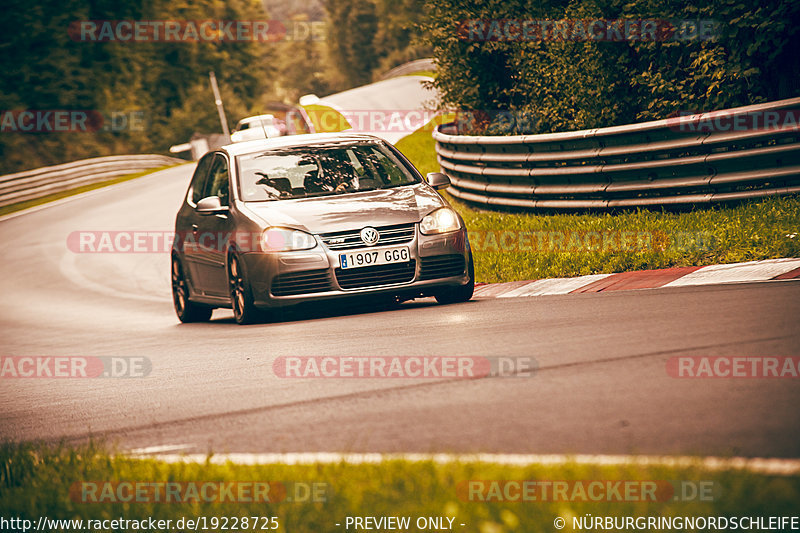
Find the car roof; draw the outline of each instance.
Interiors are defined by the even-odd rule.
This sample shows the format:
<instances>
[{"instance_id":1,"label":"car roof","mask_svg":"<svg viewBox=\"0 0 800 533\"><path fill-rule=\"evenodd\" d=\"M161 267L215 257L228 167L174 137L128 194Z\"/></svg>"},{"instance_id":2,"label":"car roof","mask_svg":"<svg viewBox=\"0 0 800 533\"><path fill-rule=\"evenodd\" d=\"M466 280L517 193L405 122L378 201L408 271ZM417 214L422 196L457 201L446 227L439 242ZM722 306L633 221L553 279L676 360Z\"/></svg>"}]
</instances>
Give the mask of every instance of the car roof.
<instances>
[{"instance_id":1,"label":"car roof","mask_svg":"<svg viewBox=\"0 0 800 533\"><path fill-rule=\"evenodd\" d=\"M263 150L311 145L315 145L334 144L342 142L348 142L369 141L382 143L383 140L375 136L364 134L342 133L319 133L311 134L291 135L267 139L262 139L233 143L222 147L223 150L232 156L247 154Z\"/></svg>"}]
</instances>

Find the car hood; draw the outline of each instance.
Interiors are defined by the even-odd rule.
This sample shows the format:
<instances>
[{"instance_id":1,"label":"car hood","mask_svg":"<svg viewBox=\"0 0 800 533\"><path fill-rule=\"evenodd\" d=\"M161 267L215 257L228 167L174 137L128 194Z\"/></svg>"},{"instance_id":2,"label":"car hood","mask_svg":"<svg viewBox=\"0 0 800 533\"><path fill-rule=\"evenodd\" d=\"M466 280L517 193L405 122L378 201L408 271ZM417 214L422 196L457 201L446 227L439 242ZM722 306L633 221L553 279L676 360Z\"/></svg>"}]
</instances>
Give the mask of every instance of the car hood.
<instances>
[{"instance_id":1,"label":"car hood","mask_svg":"<svg viewBox=\"0 0 800 533\"><path fill-rule=\"evenodd\" d=\"M298 228L311 233L325 233L358 229L368 226L380 226L420 222L421 218L433 210L447 204L436 192L424 184L417 184L393 188L330 196L259 202L247 202L245 206L268 226L278 226Z\"/></svg>"}]
</instances>

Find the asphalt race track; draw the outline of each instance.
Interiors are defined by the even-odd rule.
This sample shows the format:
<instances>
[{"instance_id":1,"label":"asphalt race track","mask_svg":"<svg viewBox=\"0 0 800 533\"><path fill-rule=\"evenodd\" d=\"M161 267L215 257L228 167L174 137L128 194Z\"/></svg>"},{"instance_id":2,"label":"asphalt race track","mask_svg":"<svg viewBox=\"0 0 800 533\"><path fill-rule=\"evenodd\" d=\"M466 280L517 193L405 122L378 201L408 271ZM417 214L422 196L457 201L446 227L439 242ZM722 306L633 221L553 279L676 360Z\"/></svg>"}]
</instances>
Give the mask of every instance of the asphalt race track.
<instances>
[{"instance_id":1,"label":"asphalt race track","mask_svg":"<svg viewBox=\"0 0 800 533\"><path fill-rule=\"evenodd\" d=\"M476 300L461 305L439 306L432 300L409 303L390 311L374 309L296 316L284 322L243 327L234 325L230 311L217 310L211 324L179 325L171 306L168 253L76 253L67 249L67 237L74 231L109 230L170 231L193 166L184 165L1 221L0 238L4 259L0 273L2 356L144 356L153 366L145 379L0 379L0 439L80 439L100 435L126 449L165 445L183 446L186 452L279 452L330 451L663 454L780 457L800 457L800 388L798 379L678 379L668 376L665 363L673 356L800 356L800 282L794 281L659 289L544 297ZM291 355L507 356L536 358L540 368L533 376L466 380L404 379L289 379L276 377L271 368L276 357Z\"/></svg>"}]
</instances>

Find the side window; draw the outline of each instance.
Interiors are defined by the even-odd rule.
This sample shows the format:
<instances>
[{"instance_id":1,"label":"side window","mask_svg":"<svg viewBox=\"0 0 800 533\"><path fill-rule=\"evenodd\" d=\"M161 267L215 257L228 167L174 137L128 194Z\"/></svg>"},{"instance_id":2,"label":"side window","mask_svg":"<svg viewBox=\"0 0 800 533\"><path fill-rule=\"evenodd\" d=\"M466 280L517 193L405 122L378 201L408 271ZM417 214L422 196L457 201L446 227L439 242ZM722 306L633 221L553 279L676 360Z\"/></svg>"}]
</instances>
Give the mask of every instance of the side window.
<instances>
[{"instance_id":1,"label":"side window","mask_svg":"<svg viewBox=\"0 0 800 533\"><path fill-rule=\"evenodd\" d=\"M214 153L208 153L200 159L193 175L188 196L193 204L197 204L198 201L204 197L203 190L206 183L206 177L214 157Z\"/></svg>"},{"instance_id":2,"label":"side window","mask_svg":"<svg viewBox=\"0 0 800 533\"><path fill-rule=\"evenodd\" d=\"M205 184L203 197L214 196L218 196L223 206L228 205L229 199L229 193L228 164L226 159L222 154L217 154L213 161L209 172L208 179Z\"/></svg>"}]
</instances>

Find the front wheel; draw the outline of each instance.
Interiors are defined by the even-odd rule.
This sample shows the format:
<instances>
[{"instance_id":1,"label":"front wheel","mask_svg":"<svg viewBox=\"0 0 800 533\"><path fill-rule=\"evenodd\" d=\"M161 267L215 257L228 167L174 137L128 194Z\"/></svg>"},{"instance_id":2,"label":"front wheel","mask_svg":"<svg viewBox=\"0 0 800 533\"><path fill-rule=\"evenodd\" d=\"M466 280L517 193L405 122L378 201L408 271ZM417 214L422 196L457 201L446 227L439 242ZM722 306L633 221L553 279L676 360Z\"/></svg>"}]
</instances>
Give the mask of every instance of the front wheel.
<instances>
[{"instance_id":1,"label":"front wheel","mask_svg":"<svg viewBox=\"0 0 800 533\"><path fill-rule=\"evenodd\" d=\"M467 269L470 280L467 284L457 287L443 289L435 295L435 297L438 303L443 304L460 303L469 301L472 297L474 292L474 267L472 254L470 250L468 261L468 267Z\"/></svg>"},{"instance_id":2,"label":"front wheel","mask_svg":"<svg viewBox=\"0 0 800 533\"><path fill-rule=\"evenodd\" d=\"M254 306L252 292L250 286L242 267L241 261L235 253L230 253L228 261L228 280L231 302L235 320L239 325L250 324L263 319L263 313Z\"/></svg>"},{"instance_id":3,"label":"front wheel","mask_svg":"<svg viewBox=\"0 0 800 533\"><path fill-rule=\"evenodd\" d=\"M173 256L172 260L171 277L174 308L179 319L182 323L203 322L209 321L211 317L213 309L211 307L205 306L191 302L188 297L188 288L184 272L180 261L177 256Z\"/></svg>"}]
</instances>

